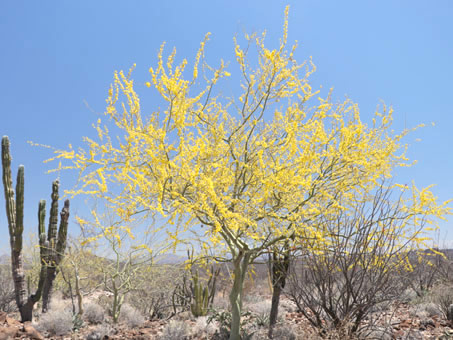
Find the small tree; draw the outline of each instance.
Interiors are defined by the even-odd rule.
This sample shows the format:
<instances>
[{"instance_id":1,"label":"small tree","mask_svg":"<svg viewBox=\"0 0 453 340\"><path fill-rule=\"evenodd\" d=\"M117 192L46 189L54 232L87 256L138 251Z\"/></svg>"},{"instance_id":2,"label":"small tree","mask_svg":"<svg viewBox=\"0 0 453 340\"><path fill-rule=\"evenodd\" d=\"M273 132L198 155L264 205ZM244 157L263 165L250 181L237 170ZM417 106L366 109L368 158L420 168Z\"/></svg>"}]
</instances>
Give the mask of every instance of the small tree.
<instances>
[{"instance_id":1,"label":"small tree","mask_svg":"<svg viewBox=\"0 0 453 340\"><path fill-rule=\"evenodd\" d=\"M104 249L103 253L104 257L93 263L96 271L100 273L103 289L112 294L111 312L114 324L118 322L123 304L127 295L132 291L139 288L146 282L140 282L141 272L145 271L145 267L152 265L152 254L147 251L146 242L135 247L131 242L133 238L129 231L129 227L124 226L111 211L107 209L103 214L98 215L96 206L92 211L93 221L88 221L77 216L77 220L81 227L83 232L95 236L87 237L81 244L90 243L97 246L98 249Z\"/></svg>"},{"instance_id":2,"label":"small tree","mask_svg":"<svg viewBox=\"0 0 453 340\"><path fill-rule=\"evenodd\" d=\"M227 97L215 92L220 81L230 75L223 62L215 69L203 63L205 84L200 84L199 75L206 39L201 43L190 77L185 77L186 60L175 66L175 51L164 61L162 44L156 68L150 68L151 79L145 86L155 88L164 101L164 110L142 118L141 104L130 74L116 73L107 101L106 115L116 126L109 128L99 119L96 127L100 140L86 139L86 149L56 151L57 157L72 161L65 167L79 170L79 183L72 194L84 193L104 199L125 222L140 213L156 216L165 220L170 242L176 246L184 237L184 232L191 231L209 247L226 250L233 265L233 285L229 296L232 310L232 323L230 339L239 339L244 280L250 264L274 245L301 236L316 240L316 244L324 243L324 235L312 221L322 214L328 216L342 207L338 197L351 195L359 188L376 187L378 178L390 178L395 167L407 164L400 142L407 131L395 136L391 129L392 111L385 108L383 113L377 113L370 127L361 121L358 106L348 101L335 105L330 97L314 99L318 92L312 90L308 78L315 68L311 62L300 64L295 60L295 45L287 52L287 19L285 19L283 36L277 49L267 49L264 44L265 36L246 35L247 47L243 49L236 40L234 46L242 90L238 98ZM446 212L443 204L437 204L428 190L415 192L429 198L414 207L421 214L439 216ZM257 62L251 62L248 56L252 46L256 46Z\"/></svg>"},{"instance_id":3,"label":"small tree","mask_svg":"<svg viewBox=\"0 0 453 340\"><path fill-rule=\"evenodd\" d=\"M73 238L69 240L68 250L64 261L60 266L60 271L64 281L67 285L70 298L71 298L73 315L82 318L84 311L84 296L88 295L102 285L100 274L94 275L93 272L93 268L96 268L98 263L102 262L102 259L98 259L92 252L90 248L84 244L79 238ZM75 297L77 301L74 300Z\"/></svg>"},{"instance_id":4,"label":"small tree","mask_svg":"<svg viewBox=\"0 0 453 340\"><path fill-rule=\"evenodd\" d=\"M69 213L69 200L65 201L64 206L60 214L60 225L57 231L58 218L59 180L52 182L52 201L47 238L45 227L45 200L39 201L38 222L41 268L37 291L27 297L25 277L23 266L22 247L23 243L24 193L24 168L21 164L18 170L16 188L16 195L15 199L11 175L11 159L8 136L3 136L2 141L2 174L3 181L11 249L12 274L14 283L16 303L20 312L22 322L31 321L34 304L43 296L43 312L46 312L51 298L53 283L57 273L57 269L64 255L66 243Z\"/></svg>"}]
</instances>

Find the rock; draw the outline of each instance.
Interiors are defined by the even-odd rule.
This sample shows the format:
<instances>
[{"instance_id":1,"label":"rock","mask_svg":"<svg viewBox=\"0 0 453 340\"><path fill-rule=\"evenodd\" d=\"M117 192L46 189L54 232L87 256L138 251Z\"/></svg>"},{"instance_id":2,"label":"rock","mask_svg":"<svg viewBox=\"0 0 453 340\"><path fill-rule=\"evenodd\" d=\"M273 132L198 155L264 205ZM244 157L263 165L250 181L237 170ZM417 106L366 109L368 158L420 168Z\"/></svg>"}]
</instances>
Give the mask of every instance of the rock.
<instances>
[{"instance_id":1,"label":"rock","mask_svg":"<svg viewBox=\"0 0 453 340\"><path fill-rule=\"evenodd\" d=\"M7 313L2 311L0 311L0 323L2 324L6 322L7 317Z\"/></svg>"},{"instance_id":2,"label":"rock","mask_svg":"<svg viewBox=\"0 0 453 340\"><path fill-rule=\"evenodd\" d=\"M21 328L21 323L18 321L14 319L8 317L6 313L2 311L1 313L0 311L0 340L11 340L15 338L18 334Z\"/></svg>"},{"instance_id":3,"label":"rock","mask_svg":"<svg viewBox=\"0 0 453 340\"><path fill-rule=\"evenodd\" d=\"M436 326L435 323L432 319L428 318L420 321L420 329L422 330L423 327L423 331L424 330L430 327L433 328L437 327Z\"/></svg>"},{"instance_id":4,"label":"rock","mask_svg":"<svg viewBox=\"0 0 453 340\"><path fill-rule=\"evenodd\" d=\"M23 326L22 333L23 331L24 335L31 339L36 340L44 340L45 338L32 326L30 322L26 322Z\"/></svg>"},{"instance_id":5,"label":"rock","mask_svg":"<svg viewBox=\"0 0 453 340\"><path fill-rule=\"evenodd\" d=\"M19 330L17 328L13 327L0 327L0 340L13 340L16 336Z\"/></svg>"}]
</instances>

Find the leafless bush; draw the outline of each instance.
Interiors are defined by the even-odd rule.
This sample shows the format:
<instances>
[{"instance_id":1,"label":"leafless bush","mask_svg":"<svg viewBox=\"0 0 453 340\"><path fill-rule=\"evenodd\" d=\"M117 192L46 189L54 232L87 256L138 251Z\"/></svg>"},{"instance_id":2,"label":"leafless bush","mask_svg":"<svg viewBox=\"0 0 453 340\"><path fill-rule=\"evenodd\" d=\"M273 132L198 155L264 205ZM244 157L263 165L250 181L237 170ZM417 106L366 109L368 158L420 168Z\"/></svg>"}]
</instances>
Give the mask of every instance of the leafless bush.
<instances>
[{"instance_id":1,"label":"leafless bush","mask_svg":"<svg viewBox=\"0 0 453 340\"><path fill-rule=\"evenodd\" d=\"M183 321L178 321L172 320L171 322L166 325L163 331L163 333L161 337L161 340L185 340L189 339L190 335L190 330L187 324Z\"/></svg>"},{"instance_id":2,"label":"leafless bush","mask_svg":"<svg viewBox=\"0 0 453 340\"><path fill-rule=\"evenodd\" d=\"M453 249L442 248L444 249L440 251L442 252L444 256L440 264L438 264L438 271L439 281L444 284L453 285Z\"/></svg>"},{"instance_id":3,"label":"leafless bush","mask_svg":"<svg viewBox=\"0 0 453 340\"><path fill-rule=\"evenodd\" d=\"M323 333L335 332L343 336L361 333L365 328L374 326L369 322L363 323L375 305L389 303L403 291L403 286L396 276L399 268L403 265L406 247L409 241L401 242L408 216L400 208L399 201L391 204L389 191L382 188L370 196L366 196L356 199L356 204L347 211L339 210L337 216L323 216L318 222L318 227L326 233L329 241L322 248L306 245L303 250L303 256L293 263L293 270L289 284L288 295L297 305L299 312L303 313L308 320Z\"/></svg>"},{"instance_id":4,"label":"leafless bush","mask_svg":"<svg viewBox=\"0 0 453 340\"><path fill-rule=\"evenodd\" d=\"M83 315L84 317L89 323L94 324L99 324L103 322L104 321L105 313L103 308L97 304L93 303L89 303L85 305L84 306L84 311Z\"/></svg>"},{"instance_id":5,"label":"leafless bush","mask_svg":"<svg viewBox=\"0 0 453 340\"><path fill-rule=\"evenodd\" d=\"M17 308L15 302L14 288L13 281L11 273L11 267L7 265L0 264L0 310L9 313L15 311Z\"/></svg>"},{"instance_id":6,"label":"leafless bush","mask_svg":"<svg viewBox=\"0 0 453 340\"><path fill-rule=\"evenodd\" d=\"M141 287L130 292L127 300L129 304L140 310L141 313L150 319L161 319L169 316L173 311L173 293L178 283L182 280L183 272L182 268L176 265L153 265L147 269L147 272L140 273L141 277L140 279L145 282Z\"/></svg>"},{"instance_id":7,"label":"leafless bush","mask_svg":"<svg viewBox=\"0 0 453 340\"><path fill-rule=\"evenodd\" d=\"M120 317L120 321L124 322L125 323L131 328L142 326L144 324L145 320L141 313L136 309L128 304L124 304L121 309Z\"/></svg>"},{"instance_id":8,"label":"leafless bush","mask_svg":"<svg viewBox=\"0 0 453 340\"><path fill-rule=\"evenodd\" d=\"M405 273L407 283L416 293L418 297L422 297L429 292L434 285L439 281L439 271L445 260L439 252L428 249L424 250L414 251L409 252L407 258L411 268Z\"/></svg>"}]
</instances>

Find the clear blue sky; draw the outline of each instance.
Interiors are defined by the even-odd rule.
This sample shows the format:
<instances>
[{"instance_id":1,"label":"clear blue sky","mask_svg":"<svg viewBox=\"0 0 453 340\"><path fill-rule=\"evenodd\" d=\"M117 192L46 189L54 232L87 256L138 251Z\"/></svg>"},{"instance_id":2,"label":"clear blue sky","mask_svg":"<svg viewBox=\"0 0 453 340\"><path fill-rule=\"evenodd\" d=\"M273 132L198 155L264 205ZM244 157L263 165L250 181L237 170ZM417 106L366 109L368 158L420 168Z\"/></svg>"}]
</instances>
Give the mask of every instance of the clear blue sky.
<instances>
[{"instance_id":1,"label":"clear blue sky","mask_svg":"<svg viewBox=\"0 0 453 340\"><path fill-rule=\"evenodd\" d=\"M26 166L26 233L37 229L37 207L39 199L49 197L53 175L44 174L49 167L41 162L50 156L49 151L27 145L28 140L63 148L70 144L79 145L83 136L94 134L90 125L97 120L97 112L103 112L108 88L115 70L126 69L136 62L135 78L143 83L148 75L147 69L156 63L156 54L162 41L166 41L168 47L176 46L178 56L193 57L206 32L213 33L207 48L208 60L215 62L221 58L233 62L233 35L267 30L269 44L275 46L281 33L285 5L290 3L289 28L289 41L299 40L299 47L296 57L300 62L312 55L318 71L311 77L315 86L323 85L324 91L334 86L334 98L341 99L347 96L359 104L364 120L369 119L381 100L395 108L395 130L427 123L427 127L413 133L406 141L410 144L409 157L419 160L417 165L399 174L399 182L410 183L413 179L419 187L435 183L434 193L442 200L453 197L453 19L453 2L449 0L423 1L384 0L380 1L302 1L249 0L209 1L92 1L45 1L1 0L0 5L0 66L1 70L0 93L0 135L9 135L12 145L14 173L20 163ZM6 214L3 207L0 211L0 252L8 251ZM73 202L72 214L85 211L82 199ZM62 177L64 189L73 184L74 177ZM451 229L453 218L441 224L443 233ZM447 237L453 240L453 229Z\"/></svg>"}]
</instances>

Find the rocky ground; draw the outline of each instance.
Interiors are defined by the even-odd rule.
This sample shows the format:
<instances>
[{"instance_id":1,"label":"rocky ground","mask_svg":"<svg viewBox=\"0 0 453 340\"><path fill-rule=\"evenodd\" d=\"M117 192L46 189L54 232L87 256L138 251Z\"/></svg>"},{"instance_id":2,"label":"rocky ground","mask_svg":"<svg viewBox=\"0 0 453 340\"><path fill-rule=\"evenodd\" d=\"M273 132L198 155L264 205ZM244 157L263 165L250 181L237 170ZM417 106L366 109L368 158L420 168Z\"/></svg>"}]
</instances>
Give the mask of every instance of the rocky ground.
<instances>
[{"instance_id":1,"label":"rocky ground","mask_svg":"<svg viewBox=\"0 0 453 340\"><path fill-rule=\"evenodd\" d=\"M70 339L138 339L142 340L149 339L160 339L166 326L170 321L159 320L153 321L146 321L142 326L130 329L123 324L113 327L106 324L102 325L86 325L74 333L61 336L50 336L37 331L34 324L28 323L22 324L12 316L0 311L0 340L25 339L53 339L57 340ZM365 339L411 339L415 340L422 339L453 339L453 326L440 315L429 315L425 313L416 313L410 304L400 304L387 312L381 314L375 324L374 330L369 332ZM292 333L296 339L321 339L317 332L301 314L296 312L284 312L283 326L290 330L284 338L289 339L288 334ZM198 331L187 339L193 340L214 339L213 335ZM266 339L266 329L262 327L255 330L254 339ZM190 330L198 327L195 320L184 320ZM330 334L330 339L340 338L347 339L337 334ZM283 335L278 336L283 340ZM172 340L181 340L175 338Z\"/></svg>"}]
</instances>

